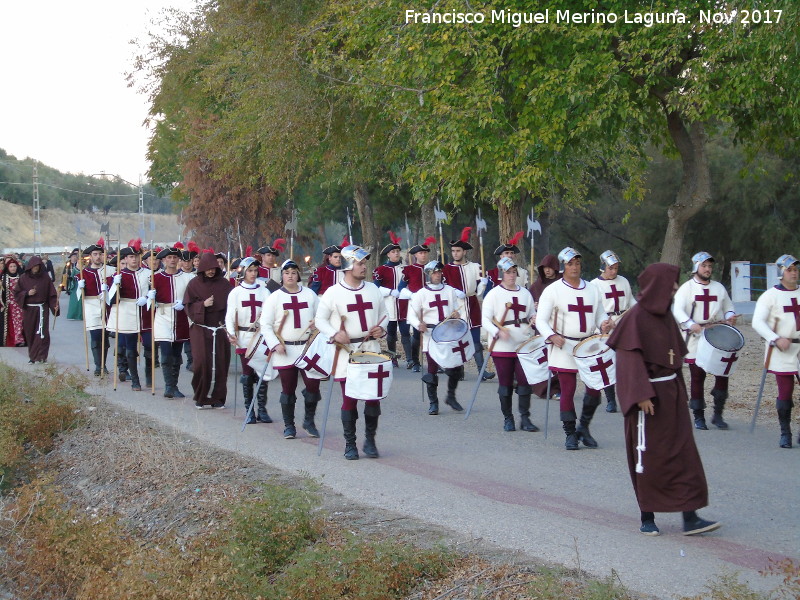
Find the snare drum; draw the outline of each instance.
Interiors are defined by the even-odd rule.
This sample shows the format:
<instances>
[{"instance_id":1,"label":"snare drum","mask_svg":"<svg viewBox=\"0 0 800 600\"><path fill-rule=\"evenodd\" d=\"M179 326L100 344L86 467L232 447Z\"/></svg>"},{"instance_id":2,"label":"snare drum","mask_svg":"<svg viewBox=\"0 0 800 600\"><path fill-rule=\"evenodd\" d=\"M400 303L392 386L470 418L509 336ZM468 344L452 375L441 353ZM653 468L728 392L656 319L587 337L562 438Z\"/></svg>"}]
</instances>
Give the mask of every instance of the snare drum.
<instances>
[{"instance_id":1,"label":"snare drum","mask_svg":"<svg viewBox=\"0 0 800 600\"><path fill-rule=\"evenodd\" d=\"M272 361L268 360L268 355L261 352L255 352L252 357L253 358L248 359L248 366L253 369L257 377L262 375L263 371L263 381L271 381L277 378L278 373L273 366Z\"/></svg>"},{"instance_id":2,"label":"snare drum","mask_svg":"<svg viewBox=\"0 0 800 600\"><path fill-rule=\"evenodd\" d=\"M263 334L259 333L254 333L244 351L244 356L247 360L251 360L258 351L266 356L267 350Z\"/></svg>"},{"instance_id":3,"label":"snare drum","mask_svg":"<svg viewBox=\"0 0 800 600\"><path fill-rule=\"evenodd\" d=\"M319 331L315 331L306 342L300 355L294 363L295 366L306 372L307 376L313 379L327 379L332 371L335 352L335 345L328 342L325 336L321 336Z\"/></svg>"},{"instance_id":4,"label":"snare drum","mask_svg":"<svg viewBox=\"0 0 800 600\"><path fill-rule=\"evenodd\" d=\"M428 356L443 369L456 368L464 364L474 356L475 348L469 326L466 321L459 319L446 319L433 329L428 347Z\"/></svg>"},{"instance_id":5,"label":"snare drum","mask_svg":"<svg viewBox=\"0 0 800 600\"><path fill-rule=\"evenodd\" d=\"M577 364L580 377L587 387L594 389L600 389L614 385L616 380L615 352L605 344L609 335L594 335L578 343L573 350L573 355Z\"/></svg>"},{"instance_id":6,"label":"snare drum","mask_svg":"<svg viewBox=\"0 0 800 600\"><path fill-rule=\"evenodd\" d=\"M731 376L735 369L738 358L737 354L744 345L744 338L742 333L736 328L727 324L719 324L704 328L702 335L699 339L695 363L707 373L713 375L727 377Z\"/></svg>"},{"instance_id":7,"label":"snare drum","mask_svg":"<svg viewBox=\"0 0 800 600\"><path fill-rule=\"evenodd\" d=\"M391 358L387 355L371 352L353 352L349 357L344 395L359 400L376 400L385 398L388 394L393 380L393 369Z\"/></svg>"},{"instance_id":8,"label":"snare drum","mask_svg":"<svg viewBox=\"0 0 800 600\"><path fill-rule=\"evenodd\" d=\"M548 379L549 375L548 369L547 350L545 343L545 339L541 336L534 336L517 347L517 356L525 374L526 379L530 385L534 385Z\"/></svg>"}]
</instances>

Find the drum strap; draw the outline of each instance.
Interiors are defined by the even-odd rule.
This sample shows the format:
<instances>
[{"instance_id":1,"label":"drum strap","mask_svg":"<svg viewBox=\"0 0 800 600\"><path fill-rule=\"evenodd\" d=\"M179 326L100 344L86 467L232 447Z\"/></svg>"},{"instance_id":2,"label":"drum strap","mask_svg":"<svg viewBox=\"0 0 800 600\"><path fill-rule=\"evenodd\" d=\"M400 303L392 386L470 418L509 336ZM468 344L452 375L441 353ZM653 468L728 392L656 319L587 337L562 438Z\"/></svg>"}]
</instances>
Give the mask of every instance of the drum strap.
<instances>
[{"instance_id":1,"label":"drum strap","mask_svg":"<svg viewBox=\"0 0 800 600\"><path fill-rule=\"evenodd\" d=\"M515 327L520 327L524 320L510 320L503 322L503 326L512 325L517 326Z\"/></svg>"},{"instance_id":2,"label":"drum strap","mask_svg":"<svg viewBox=\"0 0 800 600\"><path fill-rule=\"evenodd\" d=\"M573 341L577 341L579 342L584 340L587 339L593 336L577 337L572 337L561 334L563 338Z\"/></svg>"},{"instance_id":3,"label":"drum strap","mask_svg":"<svg viewBox=\"0 0 800 600\"><path fill-rule=\"evenodd\" d=\"M672 380L677 378L677 374L673 372L673 374L661 377L653 378L651 378L648 380L652 383L663 382Z\"/></svg>"},{"instance_id":4,"label":"drum strap","mask_svg":"<svg viewBox=\"0 0 800 600\"><path fill-rule=\"evenodd\" d=\"M624 310L618 311L614 311L607 313L611 316L619 316L626 312L628 310L626 309Z\"/></svg>"}]
</instances>

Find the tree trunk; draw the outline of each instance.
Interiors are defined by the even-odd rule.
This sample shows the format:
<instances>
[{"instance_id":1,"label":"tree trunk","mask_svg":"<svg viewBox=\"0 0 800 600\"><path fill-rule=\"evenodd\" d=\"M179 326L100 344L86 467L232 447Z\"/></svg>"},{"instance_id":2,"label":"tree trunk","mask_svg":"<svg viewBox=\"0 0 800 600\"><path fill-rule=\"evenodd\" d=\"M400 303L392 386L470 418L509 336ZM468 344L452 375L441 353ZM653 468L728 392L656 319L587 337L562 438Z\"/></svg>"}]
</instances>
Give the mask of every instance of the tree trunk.
<instances>
[{"instance_id":1,"label":"tree trunk","mask_svg":"<svg viewBox=\"0 0 800 600\"><path fill-rule=\"evenodd\" d=\"M675 201L668 209L668 223L660 260L663 262L680 265L683 241L688 222L707 204L711 195L710 170L706 152L707 136L703 124L698 122L692 123L687 128L683 120L677 112L674 111L667 116L669 133L681 157L683 172L681 184Z\"/></svg>"},{"instance_id":2,"label":"tree trunk","mask_svg":"<svg viewBox=\"0 0 800 600\"><path fill-rule=\"evenodd\" d=\"M380 257L378 255L381 248L379 245L378 233L374 221L372 209L369 200L369 193L365 182L357 182L354 191L354 197L361 227L362 241L360 245L366 249L370 249L372 254L368 262L368 279L372 272L377 265Z\"/></svg>"},{"instance_id":3,"label":"tree trunk","mask_svg":"<svg viewBox=\"0 0 800 600\"><path fill-rule=\"evenodd\" d=\"M515 233L521 230L525 231L526 227L521 226L521 223L525 222L522 213L523 198L525 194L521 194L508 202L497 202L498 214L499 240L500 244L506 243L513 237ZM527 264L527 260L524 255L528 245L521 242L518 246L520 249L520 253L517 257L523 267ZM496 257L489 258L489 254L495 250L486 248L488 268L492 268L497 265L491 263L496 261Z\"/></svg>"}]
</instances>

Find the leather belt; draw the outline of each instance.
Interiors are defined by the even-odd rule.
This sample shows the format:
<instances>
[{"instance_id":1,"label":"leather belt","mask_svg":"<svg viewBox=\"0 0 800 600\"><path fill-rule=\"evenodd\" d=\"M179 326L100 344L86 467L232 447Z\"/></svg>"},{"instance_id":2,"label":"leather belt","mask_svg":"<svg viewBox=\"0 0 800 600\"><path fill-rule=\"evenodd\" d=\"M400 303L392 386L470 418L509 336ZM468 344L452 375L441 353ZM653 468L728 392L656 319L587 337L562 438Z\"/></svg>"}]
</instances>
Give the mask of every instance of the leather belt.
<instances>
[{"instance_id":1,"label":"leather belt","mask_svg":"<svg viewBox=\"0 0 800 600\"><path fill-rule=\"evenodd\" d=\"M299 340L297 341L283 341L282 343L287 346L305 345L306 344L308 340Z\"/></svg>"},{"instance_id":2,"label":"leather belt","mask_svg":"<svg viewBox=\"0 0 800 600\"><path fill-rule=\"evenodd\" d=\"M627 309L619 311L615 311L608 313L608 314L612 316L619 316L623 314L623 313L627 311Z\"/></svg>"},{"instance_id":3,"label":"leather belt","mask_svg":"<svg viewBox=\"0 0 800 600\"><path fill-rule=\"evenodd\" d=\"M593 336L577 337L572 337L561 334L558 335L560 335L564 338L568 340L575 341L582 341Z\"/></svg>"}]
</instances>

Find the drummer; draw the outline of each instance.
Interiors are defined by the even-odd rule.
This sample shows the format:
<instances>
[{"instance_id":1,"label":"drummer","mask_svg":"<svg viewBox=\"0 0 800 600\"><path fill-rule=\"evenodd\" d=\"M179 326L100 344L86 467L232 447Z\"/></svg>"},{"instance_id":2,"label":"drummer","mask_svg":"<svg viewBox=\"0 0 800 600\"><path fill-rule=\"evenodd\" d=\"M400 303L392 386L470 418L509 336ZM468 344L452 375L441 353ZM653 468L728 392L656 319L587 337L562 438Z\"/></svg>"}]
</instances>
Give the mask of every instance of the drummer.
<instances>
[{"instance_id":1,"label":"drummer","mask_svg":"<svg viewBox=\"0 0 800 600\"><path fill-rule=\"evenodd\" d=\"M612 250L607 250L600 255L600 275L590 283L597 287L606 312L614 323L616 324L624 313L636 303L632 293L630 284L624 276L619 275L620 259ZM617 412L615 385L611 385L604 388L604 392L607 401L606 412L613 413Z\"/></svg>"},{"instance_id":2,"label":"drummer","mask_svg":"<svg viewBox=\"0 0 800 600\"><path fill-rule=\"evenodd\" d=\"M427 372L421 379L426 385L429 402L429 415L438 415L439 409L437 387L439 366L428 353L432 332L435 327L447 319L458 316L456 289L442 282L444 265L438 261L430 261L424 266L425 286L414 293L410 302L407 315L408 323L422 333L422 350L427 359ZM456 390L464 369L463 363L460 367L444 369L448 379L448 387L445 403L456 411L464 411L456 399Z\"/></svg>"},{"instance_id":3,"label":"drummer","mask_svg":"<svg viewBox=\"0 0 800 600\"><path fill-rule=\"evenodd\" d=\"M577 386L578 366L573 355L573 350L578 343L591 336L597 328L604 335L613 328L613 322L606 313L597 288L581 278L581 255L574 248L566 247L557 256L562 267L563 277L545 289L540 297L535 327L545 339L552 344L548 356L550 370L557 375L561 387L560 408L560 418L565 434L565 449L578 450L580 441L588 448L597 448L598 444L589 432L589 425L600 402L600 390L586 387L580 421L576 429L577 416L575 410L574 397Z\"/></svg>"},{"instance_id":4,"label":"drummer","mask_svg":"<svg viewBox=\"0 0 800 600\"><path fill-rule=\"evenodd\" d=\"M302 373L305 388L303 392L305 409L305 415L302 427L310 437L320 437L314 421L317 405L321 397L320 390L320 380L309 377L306 372L293 365L299 357L314 325L314 318L320 298L310 289L300 285L300 268L293 260L285 260L281 266L282 287L271 294L266 303L261 320L262 329L267 345L274 354L271 360L280 377L282 389L280 401L284 425L284 439L292 439L296 437L295 417L296 391L298 384L298 375Z\"/></svg>"},{"instance_id":5,"label":"drummer","mask_svg":"<svg viewBox=\"0 0 800 600\"><path fill-rule=\"evenodd\" d=\"M235 346L235 352L241 360L242 372L240 379L243 389L245 408L248 413L247 424L260 422L269 423L273 422L266 411L267 393L268 385L264 382L258 387L257 398L258 411L250 411L254 390L254 385L258 382L259 376L250 365L245 355L247 349L258 335L259 319L266 301L271 293L258 281L259 263L255 258L247 257L240 262L240 282L228 295L225 324L229 342Z\"/></svg>"},{"instance_id":6,"label":"drummer","mask_svg":"<svg viewBox=\"0 0 800 600\"><path fill-rule=\"evenodd\" d=\"M540 430L530 421L530 407L532 388L526 377L517 353L519 347L534 336L531 324L535 316L534 302L530 292L524 287L516 284L518 267L511 257L502 257L497 264L500 282L488 292L483 302L482 315L482 326L487 331L489 338L494 340L491 353L496 366L499 385L498 389L501 411L504 417L504 431L511 432L516 430L512 407L512 397L515 377L517 382L518 409L520 416L520 430L534 432Z\"/></svg>"},{"instance_id":7,"label":"drummer","mask_svg":"<svg viewBox=\"0 0 800 600\"><path fill-rule=\"evenodd\" d=\"M683 331L688 350L685 361L689 366L690 378L690 399L689 406L693 413L695 429L706 430L704 388L706 372L695 363L698 344L704 328L710 324L723 323L734 326L737 318L732 302L726 290L722 284L711 279L715 260L708 252L702 251L692 256L692 270L693 276L678 289L672 307L673 314ZM727 429L728 425L723 419L722 415L728 395L728 377L715 375L715 382L710 394L714 399L714 412L711 422L719 429Z\"/></svg>"}]
</instances>

